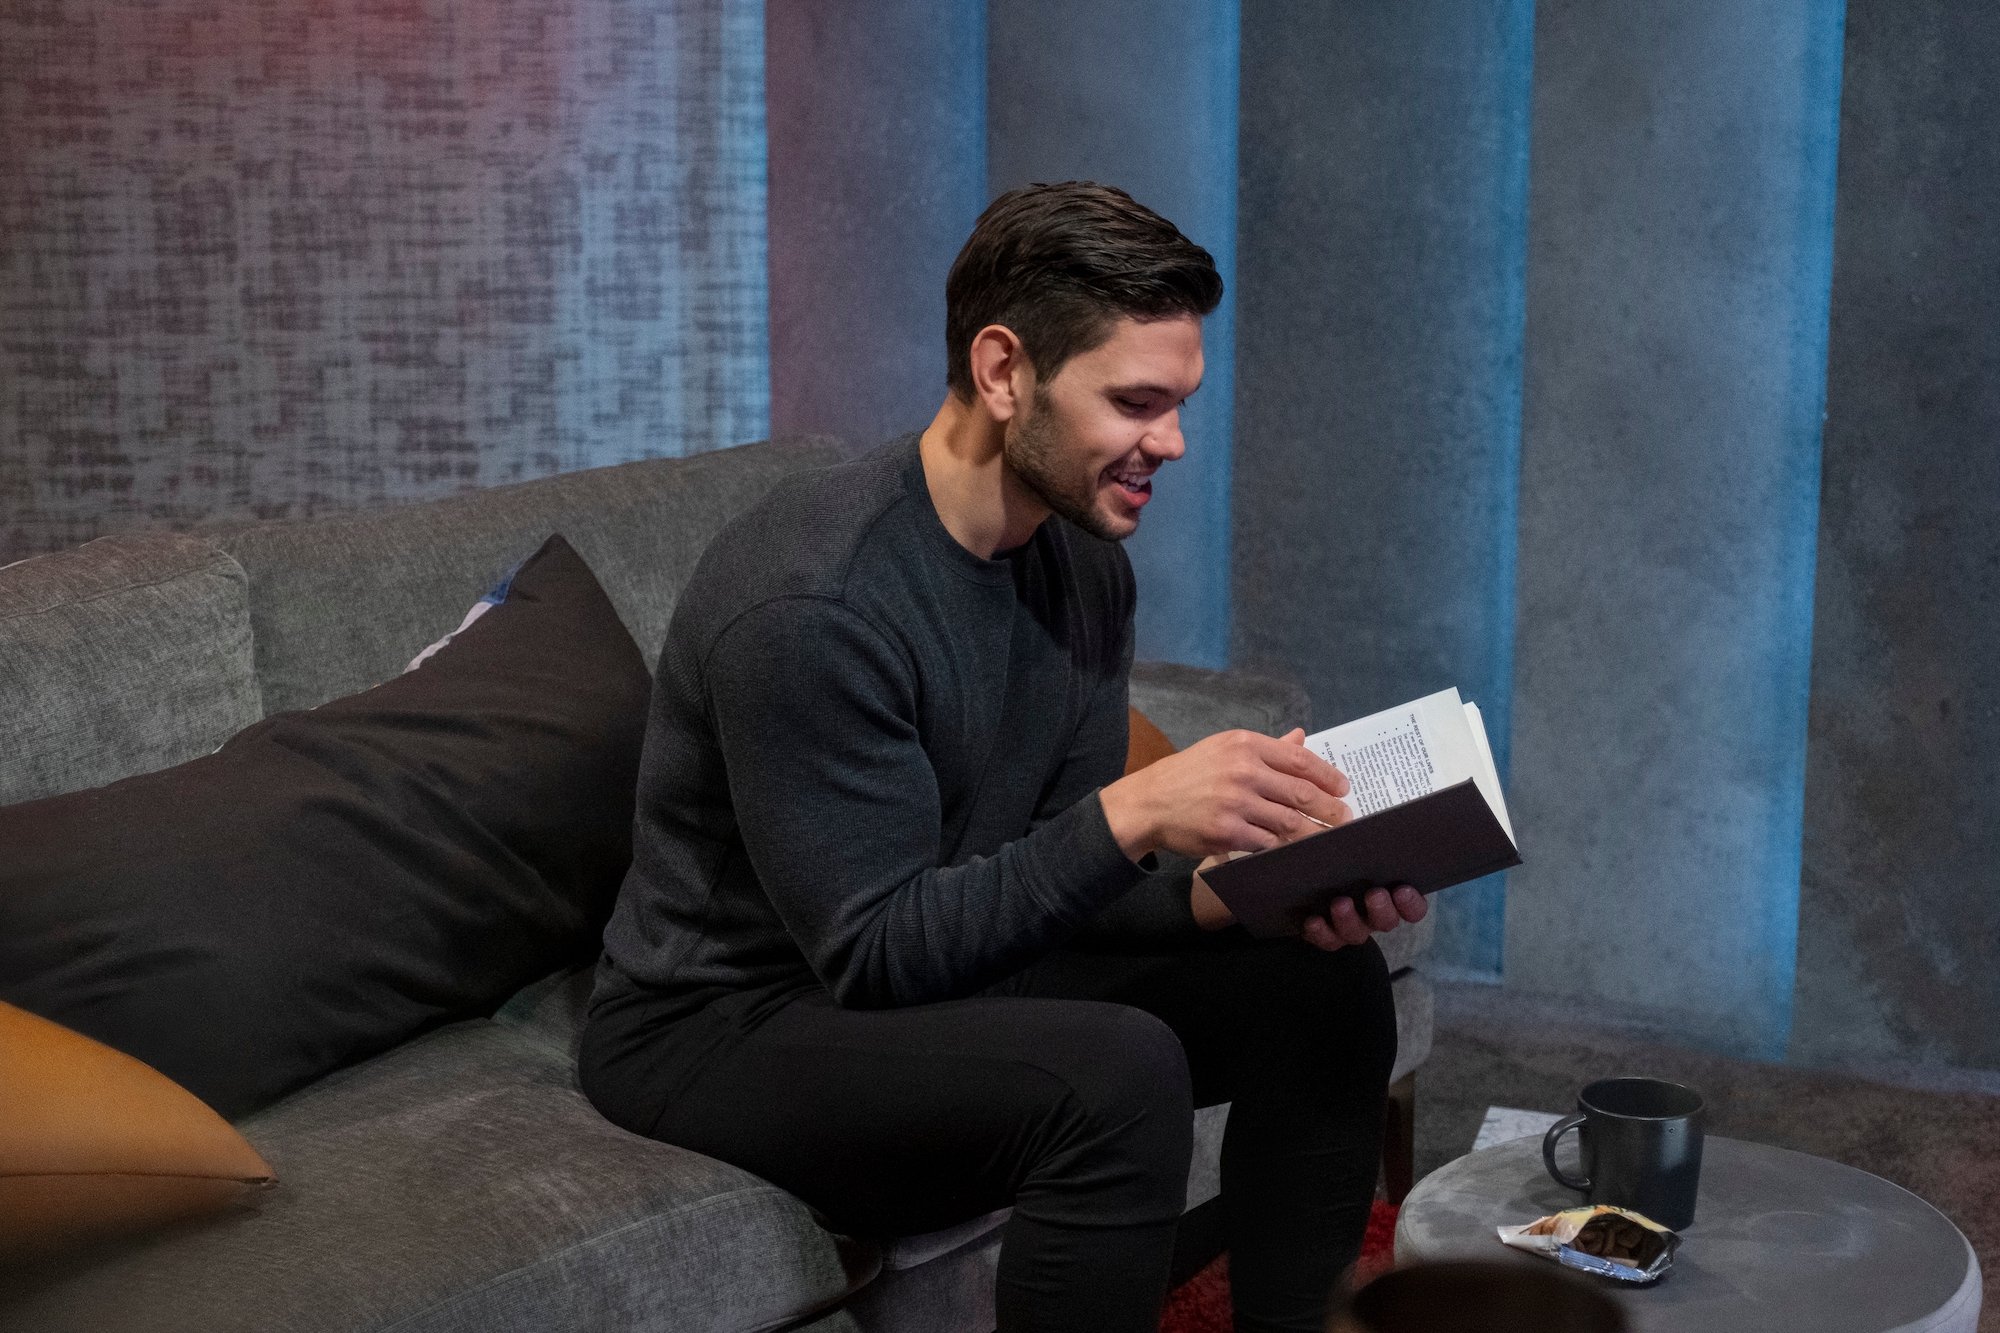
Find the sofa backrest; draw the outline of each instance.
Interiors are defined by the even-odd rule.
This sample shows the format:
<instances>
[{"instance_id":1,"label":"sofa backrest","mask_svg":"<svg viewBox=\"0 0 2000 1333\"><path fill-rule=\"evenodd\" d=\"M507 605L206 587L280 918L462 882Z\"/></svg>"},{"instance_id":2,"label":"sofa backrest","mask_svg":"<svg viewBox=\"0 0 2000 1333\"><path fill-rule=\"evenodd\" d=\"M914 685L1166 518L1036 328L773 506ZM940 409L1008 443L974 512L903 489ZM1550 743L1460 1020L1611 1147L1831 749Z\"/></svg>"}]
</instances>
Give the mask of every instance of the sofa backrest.
<instances>
[{"instance_id":1,"label":"sofa backrest","mask_svg":"<svg viewBox=\"0 0 2000 1333\"><path fill-rule=\"evenodd\" d=\"M193 533L145 533L111 537L0 568L0 805L94 787L196 758L268 713L316 705L391 678L423 647L456 627L471 604L553 533L563 533L590 563L652 667L675 601L702 550L720 526L793 470L838 461L837 441L808 437L582 471L420 504Z\"/></svg>"},{"instance_id":2,"label":"sofa backrest","mask_svg":"<svg viewBox=\"0 0 2000 1333\"><path fill-rule=\"evenodd\" d=\"M424 646L457 627L469 606L553 533L563 534L595 571L652 668L675 601L703 548L726 520L761 497L782 475L837 460L840 448L830 439L807 438L748 445L682 458L648 460L550 477L425 503L217 530L213 537L247 572L257 680L266 713L311 707L391 678Z\"/></svg>"},{"instance_id":3,"label":"sofa backrest","mask_svg":"<svg viewBox=\"0 0 2000 1333\"><path fill-rule=\"evenodd\" d=\"M0 567L0 806L94 786L184 762L207 752L263 714L253 664L247 580L235 561L208 541L189 535L157 533L102 538L75 549Z\"/></svg>"}]
</instances>

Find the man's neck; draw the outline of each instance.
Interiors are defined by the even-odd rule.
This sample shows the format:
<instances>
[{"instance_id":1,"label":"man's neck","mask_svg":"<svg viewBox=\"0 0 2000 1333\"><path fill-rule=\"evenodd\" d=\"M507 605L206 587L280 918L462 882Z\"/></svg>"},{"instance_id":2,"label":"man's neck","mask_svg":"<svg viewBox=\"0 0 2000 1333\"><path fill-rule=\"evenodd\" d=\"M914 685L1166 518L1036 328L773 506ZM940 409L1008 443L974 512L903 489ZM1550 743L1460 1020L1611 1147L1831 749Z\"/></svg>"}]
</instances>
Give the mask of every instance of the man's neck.
<instances>
[{"instance_id":1,"label":"man's neck","mask_svg":"<svg viewBox=\"0 0 2000 1333\"><path fill-rule=\"evenodd\" d=\"M920 454L927 488L940 519L952 538L982 560L1025 544L1050 512L1006 465L1003 448L1005 424L950 393L920 440Z\"/></svg>"}]
</instances>

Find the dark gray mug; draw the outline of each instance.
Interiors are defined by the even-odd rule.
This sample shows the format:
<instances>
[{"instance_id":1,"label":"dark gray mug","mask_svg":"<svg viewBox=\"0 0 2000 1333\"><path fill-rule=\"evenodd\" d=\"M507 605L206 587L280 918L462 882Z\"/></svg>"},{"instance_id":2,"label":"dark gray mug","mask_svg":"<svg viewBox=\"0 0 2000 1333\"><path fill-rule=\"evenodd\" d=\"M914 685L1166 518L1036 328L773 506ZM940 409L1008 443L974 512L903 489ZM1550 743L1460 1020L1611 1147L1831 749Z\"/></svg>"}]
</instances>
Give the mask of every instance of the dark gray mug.
<instances>
[{"instance_id":1,"label":"dark gray mug","mask_svg":"<svg viewBox=\"0 0 2000 1333\"><path fill-rule=\"evenodd\" d=\"M1667 1228L1679 1231L1694 1221L1703 1145L1705 1106L1700 1094L1683 1085L1646 1077L1602 1079L1585 1087L1577 1096L1578 1111L1549 1128L1542 1145L1547 1172L1562 1185L1585 1192L1588 1203L1631 1208ZM1555 1150L1561 1136L1577 1128L1583 1179L1569 1177L1556 1165Z\"/></svg>"}]
</instances>

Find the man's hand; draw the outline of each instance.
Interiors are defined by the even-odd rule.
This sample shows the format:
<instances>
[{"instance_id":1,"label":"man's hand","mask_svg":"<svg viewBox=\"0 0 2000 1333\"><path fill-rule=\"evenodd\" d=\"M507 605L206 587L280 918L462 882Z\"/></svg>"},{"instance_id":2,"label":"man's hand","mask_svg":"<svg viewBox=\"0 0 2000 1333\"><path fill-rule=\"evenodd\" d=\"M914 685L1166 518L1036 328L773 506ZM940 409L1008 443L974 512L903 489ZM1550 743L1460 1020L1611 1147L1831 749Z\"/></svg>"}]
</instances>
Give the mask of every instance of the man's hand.
<instances>
[{"instance_id":1,"label":"man's hand","mask_svg":"<svg viewBox=\"0 0 2000 1333\"><path fill-rule=\"evenodd\" d=\"M1335 899L1325 913L1308 918L1302 927L1301 938L1318 948L1329 951L1365 942L1372 933L1388 931L1405 922L1415 923L1427 916L1428 900L1412 886L1406 884L1390 889L1378 887L1367 891L1358 909L1354 900L1344 895Z\"/></svg>"},{"instance_id":2,"label":"man's hand","mask_svg":"<svg viewBox=\"0 0 2000 1333\"><path fill-rule=\"evenodd\" d=\"M1119 847L1135 861L1161 847L1196 858L1238 850L1260 851L1350 820L1353 812L1341 798L1350 791L1347 777L1304 746L1302 728L1278 739L1243 730L1219 733L1112 783L1100 793L1106 820Z\"/></svg>"},{"instance_id":3,"label":"man's hand","mask_svg":"<svg viewBox=\"0 0 2000 1333\"><path fill-rule=\"evenodd\" d=\"M1334 900L1325 912L1308 918L1301 927L1301 939L1328 952L1365 941L1372 933L1385 932L1406 922L1415 923L1427 916L1428 898L1408 884L1389 889L1378 887L1364 895L1360 905L1345 895ZM1234 922L1234 916L1202 879L1201 871L1228 858L1216 856L1205 859L1192 878L1191 909L1197 924L1205 930L1219 930Z\"/></svg>"},{"instance_id":4,"label":"man's hand","mask_svg":"<svg viewBox=\"0 0 2000 1333\"><path fill-rule=\"evenodd\" d=\"M1338 770L1304 748L1302 728L1276 739L1249 732L1223 732L1105 788L1101 796L1114 837L1133 860L1161 846L1204 858L1200 870L1221 862L1233 850L1255 851L1288 843L1350 820L1349 782ZM1301 939L1327 952L1363 942L1372 934L1424 919L1429 901L1410 885L1371 889L1358 904L1344 895L1302 925ZM1232 923L1234 918L1196 871L1190 901L1197 924L1214 931ZM1205 840L1234 837L1238 841L1218 847ZM1150 784L1138 780L1161 775L1167 780Z\"/></svg>"}]
</instances>

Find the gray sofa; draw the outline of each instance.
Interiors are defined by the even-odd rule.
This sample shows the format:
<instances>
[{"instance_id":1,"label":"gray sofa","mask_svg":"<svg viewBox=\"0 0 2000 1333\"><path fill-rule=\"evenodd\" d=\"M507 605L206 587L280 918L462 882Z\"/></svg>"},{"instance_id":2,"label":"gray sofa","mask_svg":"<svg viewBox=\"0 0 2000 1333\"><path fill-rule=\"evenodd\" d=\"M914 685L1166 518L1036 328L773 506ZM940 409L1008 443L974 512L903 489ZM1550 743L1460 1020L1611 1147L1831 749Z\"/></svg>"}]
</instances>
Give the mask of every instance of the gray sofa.
<instances>
[{"instance_id":1,"label":"gray sofa","mask_svg":"<svg viewBox=\"0 0 2000 1333\"><path fill-rule=\"evenodd\" d=\"M0 1295L0 1329L445 1330L990 1330L1000 1213L939 1235L893 1239L833 1235L795 1198L739 1169L613 1128L575 1090L573 1054L588 974L550 976L489 1017L459 1023L327 1077L238 1124L282 1180L258 1205L25 1276ZM651 665L678 590L716 527L790 470L835 459L832 442L805 439L593 470L417 505L195 533L118 536L0 570L0 804L92 786L198 757L264 714L313 706L386 679L457 621L495 576L559 531L589 560ZM1274 730L1302 719L1305 701L1291 685L1246 675L1144 663L1134 671L1133 698L1179 744L1230 725ZM1430 1045L1430 989L1412 963L1428 934L1414 929L1389 937L1402 1040L1399 1079L1422 1061ZM1223 1107L1202 1113L1189 1197L1195 1218L1211 1217Z\"/></svg>"}]
</instances>

